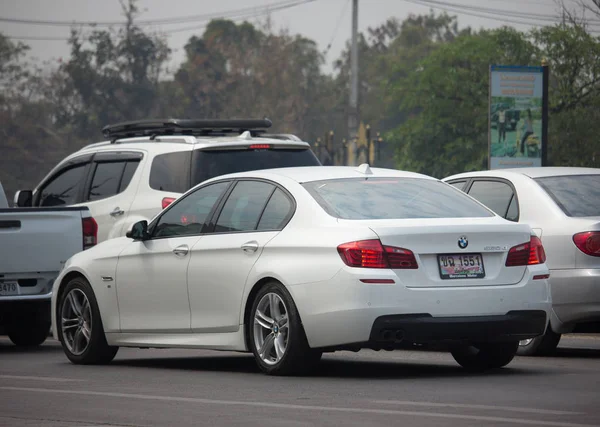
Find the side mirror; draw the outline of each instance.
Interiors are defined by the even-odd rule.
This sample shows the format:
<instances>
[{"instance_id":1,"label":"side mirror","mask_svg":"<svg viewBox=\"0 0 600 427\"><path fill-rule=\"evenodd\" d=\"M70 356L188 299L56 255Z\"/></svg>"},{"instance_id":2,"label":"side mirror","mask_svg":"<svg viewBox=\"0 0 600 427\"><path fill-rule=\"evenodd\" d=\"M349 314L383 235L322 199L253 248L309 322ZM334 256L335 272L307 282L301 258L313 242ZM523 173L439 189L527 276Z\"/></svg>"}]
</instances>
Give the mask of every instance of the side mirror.
<instances>
[{"instance_id":1,"label":"side mirror","mask_svg":"<svg viewBox=\"0 0 600 427\"><path fill-rule=\"evenodd\" d=\"M144 220L133 224L130 230L126 233L126 237L131 238L135 240L145 240L149 239L148 228L148 221Z\"/></svg>"},{"instance_id":2,"label":"side mirror","mask_svg":"<svg viewBox=\"0 0 600 427\"><path fill-rule=\"evenodd\" d=\"M32 191L30 190L20 190L15 193L14 200L14 205L17 207L31 207L32 205Z\"/></svg>"}]
</instances>

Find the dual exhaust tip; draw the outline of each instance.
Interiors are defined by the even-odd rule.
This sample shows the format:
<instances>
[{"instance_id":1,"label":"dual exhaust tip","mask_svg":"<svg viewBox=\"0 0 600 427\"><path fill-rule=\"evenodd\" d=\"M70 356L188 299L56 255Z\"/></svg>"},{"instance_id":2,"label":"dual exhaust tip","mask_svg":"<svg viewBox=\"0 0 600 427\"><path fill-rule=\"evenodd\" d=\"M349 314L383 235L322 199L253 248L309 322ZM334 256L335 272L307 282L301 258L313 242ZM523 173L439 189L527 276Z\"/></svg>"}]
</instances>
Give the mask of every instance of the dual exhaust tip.
<instances>
[{"instance_id":1,"label":"dual exhaust tip","mask_svg":"<svg viewBox=\"0 0 600 427\"><path fill-rule=\"evenodd\" d=\"M384 330L381 335L383 339L383 341L388 342L399 343L403 341L405 337L404 331L402 329L398 329L396 330Z\"/></svg>"}]
</instances>

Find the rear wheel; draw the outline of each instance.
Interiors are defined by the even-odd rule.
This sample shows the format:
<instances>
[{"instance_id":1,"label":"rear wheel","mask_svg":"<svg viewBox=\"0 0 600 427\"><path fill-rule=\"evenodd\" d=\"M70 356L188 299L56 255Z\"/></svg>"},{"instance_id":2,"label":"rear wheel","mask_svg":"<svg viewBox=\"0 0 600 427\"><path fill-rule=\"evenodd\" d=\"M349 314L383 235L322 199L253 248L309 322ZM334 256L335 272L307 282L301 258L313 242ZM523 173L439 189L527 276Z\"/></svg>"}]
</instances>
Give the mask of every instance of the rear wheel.
<instances>
[{"instance_id":1,"label":"rear wheel","mask_svg":"<svg viewBox=\"0 0 600 427\"><path fill-rule=\"evenodd\" d=\"M27 318L27 317L16 319L16 323L10 326L8 330L8 336L13 343L18 346L40 346L47 338L50 331L50 323L47 321Z\"/></svg>"},{"instance_id":2,"label":"rear wheel","mask_svg":"<svg viewBox=\"0 0 600 427\"><path fill-rule=\"evenodd\" d=\"M262 287L255 297L247 324L251 349L258 365L263 372L273 375L291 375L307 373L319 362L322 352L310 348L296 307L288 291L279 283L274 281L268 283Z\"/></svg>"},{"instance_id":3,"label":"rear wheel","mask_svg":"<svg viewBox=\"0 0 600 427\"><path fill-rule=\"evenodd\" d=\"M545 334L534 338L520 341L517 354L521 356L543 356L552 354L556 350L561 338L561 334L554 333L549 325L545 333Z\"/></svg>"},{"instance_id":4,"label":"rear wheel","mask_svg":"<svg viewBox=\"0 0 600 427\"><path fill-rule=\"evenodd\" d=\"M482 371L501 368L509 364L516 354L518 346L518 342L485 343L460 346L453 349L451 353L455 360L465 369L473 371Z\"/></svg>"},{"instance_id":5,"label":"rear wheel","mask_svg":"<svg viewBox=\"0 0 600 427\"><path fill-rule=\"evenodd\" d=\"M64 352L70 361L76 364L102 364L109 363L116 355L118 347L108 346L105 336L98 306L92 288L84 278L74 278L66 286L59 300L57 316L57 330Z\"/></svg>"}]
</instances>

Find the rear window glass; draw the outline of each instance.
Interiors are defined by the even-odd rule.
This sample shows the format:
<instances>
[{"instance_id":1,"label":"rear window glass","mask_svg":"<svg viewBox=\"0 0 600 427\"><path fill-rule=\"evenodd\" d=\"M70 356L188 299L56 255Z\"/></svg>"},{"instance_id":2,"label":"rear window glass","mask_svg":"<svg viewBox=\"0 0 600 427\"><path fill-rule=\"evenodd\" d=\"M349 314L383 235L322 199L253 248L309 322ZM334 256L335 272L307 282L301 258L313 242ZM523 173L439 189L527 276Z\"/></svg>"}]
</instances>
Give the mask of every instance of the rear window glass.
<instances>
[{"instance_id":1,"label":"rear window glass","mask_svg":"<svg viewBox=\"0 0 600 427\"><path fill-rule=\"evenodd\" d=\"M433 218L489 217L494 216L491 212L478 204L459 190L438 181L415 178L354 178L350 179L316 181L303 184L308 191L329 214L335 217L345 219L388 219Z\"/></svg>"},{"instance_id":2,"label":"rear window glass","mask_svg":"<svg viewBox=\"0 0 600 427\"><path fill-rule=\"evenodd\" d=\"M231 173L243 172L256 170L288 167L311 166L320 166L319 161L310 149L258 149L260 150L249 149L237 150L195 150L192 164L192 186L214 177Z\"/></svg>"},{"instance_id":3,"label":"rear window glass","mask_svg":"<svg viewBox=\"0 0 600 427\"><path fill-rule=\"evenodd\" d=\"M572 176L562 176L537 178L536 181L554 200L566 215L573 217L585 217L600 216L600 175L576 175Z\"/></svg>"},{"instance_id":4,"label":"rear window glass","mask_svg":"<svg viewBox=\"0 0 600 427\"><path fill-rule=\"evenodd\" d=\"M156 156L153 161L150 174L149 184L152 189L170 192L183 193L190 189L190 176L189 172L190 162L190 151L182 151L164 154Z\"/></svg>"}]
</instances>

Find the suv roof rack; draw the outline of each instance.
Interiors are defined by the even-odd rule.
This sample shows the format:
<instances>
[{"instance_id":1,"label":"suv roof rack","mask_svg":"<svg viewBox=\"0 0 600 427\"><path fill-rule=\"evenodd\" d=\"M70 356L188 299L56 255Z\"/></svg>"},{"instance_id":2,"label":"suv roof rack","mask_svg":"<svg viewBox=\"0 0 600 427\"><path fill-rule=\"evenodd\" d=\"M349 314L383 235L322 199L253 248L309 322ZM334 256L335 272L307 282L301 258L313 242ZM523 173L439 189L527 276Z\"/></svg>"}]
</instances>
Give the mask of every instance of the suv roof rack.
<instances>
[{"instance_id":1,"label":"suv roof rack","mask_svg":"<svg viewBox=\"0 0 600 427\"><path fill-rule=\"evenodd\" d=\"M266 132L267 128L271 127L272 123L268 118L263 119L231 119L227 120L219 119L154 119L124 122L105 126L102 130L103 135L113 143L122 138L150 136L151 141L157 136L166 135L214 136L223 136L233 134L240 134L247 131L253 136L257 136Z\"/></svg>"}]
</instances>

